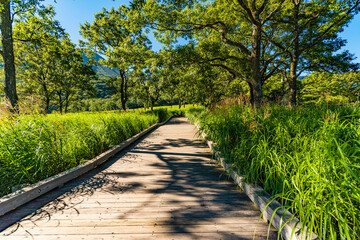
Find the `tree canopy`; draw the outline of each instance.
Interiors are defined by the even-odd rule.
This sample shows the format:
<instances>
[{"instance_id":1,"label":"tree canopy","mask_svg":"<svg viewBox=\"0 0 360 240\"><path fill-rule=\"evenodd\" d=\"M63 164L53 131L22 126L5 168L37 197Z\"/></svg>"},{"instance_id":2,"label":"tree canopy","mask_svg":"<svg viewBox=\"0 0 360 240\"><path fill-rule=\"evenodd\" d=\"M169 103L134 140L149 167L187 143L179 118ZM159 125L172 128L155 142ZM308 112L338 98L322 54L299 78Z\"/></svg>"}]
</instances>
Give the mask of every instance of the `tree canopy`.
<instances>
[{"instance_id":1,"label":"tree canopy","mask_svg":"<svg viewBox=\"0 0 360 240\"><path fill-rule=\"evenodd\" d=\"M59 111L68 111L71 100L78 100L100 96L119 102L122 109L126 110L128 104L137 106L138 102L151 107L166 98L168 102L177 101L180 106L185 102L198 103L211 107L227 98L244 98L258 108L266 101L285 101L292 105L305 101L301 94L305 85L301 79L313 72L326 72L332 75L347 76L348 71L356 73L358 65L353 62L355 56L347 51L340 51L347 42L340 38L339 34L359 11L360 0L247 0L181 1L165 0L134 0L127 6L122 4L119 8L105 9L95 15L95 19L92 23L86 22L81 25L81 33L84 39L78 48L55 19L55 12L53 8L41 5L42 1L30 0L26 1L4 1L0 4L2 17L3 51L5 78L5 95L14 109L18 100L16 86L15 69L21 84L20 94L23 99L35 94L41 100L45 112L49 112L51 105ZM99 69L100 65L112 70L112 76L101 75L101 80L96 80L94 69ZM148 37L151 33L164 46L157 52L151 50L152 44ZM95 94L99 85L101 94Z\"/></svg>"}]
</instances>

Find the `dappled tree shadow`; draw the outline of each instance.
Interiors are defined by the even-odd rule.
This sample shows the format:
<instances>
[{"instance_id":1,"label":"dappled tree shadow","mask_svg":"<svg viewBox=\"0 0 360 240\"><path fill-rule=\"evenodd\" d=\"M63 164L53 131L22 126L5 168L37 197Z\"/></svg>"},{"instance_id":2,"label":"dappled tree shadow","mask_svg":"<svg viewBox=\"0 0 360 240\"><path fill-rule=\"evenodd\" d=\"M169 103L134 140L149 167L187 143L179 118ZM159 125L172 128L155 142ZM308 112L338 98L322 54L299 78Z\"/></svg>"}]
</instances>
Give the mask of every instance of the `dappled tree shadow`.
<instances>
[{"instance_id":1,"label":"dappled tree shadow","mask_svg":"<svg viewBox=\"0 0 360 240\"><path fill-rule=\"evenodd\" d=\"M131 192L148 194L147 198L135 207L121 209L121 214L113 217L124 220L132 214L145 212L149 209L154 208L153 202L156 200L162 206L168 207L167 213L168 217L157 218L153 215L154 225L153 234L161 234L160 226L165 227L176 238L176 234L182 234L191 239L202 239L202 232L198 232L197 227L202 226L210 233L216 233L216 239L255 239L267 239L264 229L264 223L259 224L260 231L255 233L244 224L236 222L240 219L251 222L252 226L258 222L260 213L254 207L251 201L230 182L227 175L217 167L215 162L211 160L211 152L206 150L206 146L202 141L183 138L162 138L160 143L156 138L161 137L161 130L144 139L129 150L118 155L98 168L78 179L70 182L62 187L51 192L0 218L0 232L17 221L18 223L5 231L10 234L20 228L24 222L31 223L35 226L39 225L44 221L50 221L55 213L60 213L64 211L81 214L76 208L97 192L103 192L114 196ZM189 127L187 122L182 119L176 119L169 122L168 125L180 124ZM269 239L277 239L277 233L271 229ZM31 228L27 226L25 230L31 236ZM153 180L149 183L141 178L149 178ZM141 171L142 167L156 170ZM119 165L115 168L111 168L115 162ZM162 177L161 172L167 172ZM168 197L161 198L164 194Z\"/></svg>"},{"instance_id":2,"label":"dappled tree shadow","mask_svg":"<svg viewBox=\"0 0 360 240\"><path fill-rule=\"evenodd\" d=\"M171 170L171 177L164 179L159 178L155 183L149 184L148 193L160 195L166 193L174 194L173 198L163 200L162 204L167 205L176 206L174 209L169 211L170 217L165 220L155 222L158 225L162 225L170 227L173 233L185 234L191 238L195 239L199 238L199 233L196 232L196 225L219 221L225 217L232 217L248 219L254 222L263 221L259 219L260 212L256 211L251 201L243 194L239 192L235 185L230 182L228 176L223 171L216 167L216 163L210 164L211 154L204 151L194 152L182 152L176 151L182 147L192 146L199 150L208 147L200 140L196 140L178 138L174 139L166 139L160 143L153 143L149 141L148 144L137 145L131 152L138 155L147 154L160 160L149 165L161 170ZM239 234L218 230L217 234L221 236L221 239L254 239L267 239L266 233L263 230L259 233L254 232L253 238L244 238ZM195 206L187 206L182 204L182 197L191 197L199 204ZM128 213L140 212L151 204L152 198L135 209L131 209ZM271 230L268 240L269 239L277 239L277 235L275 231ZM172 121L168 124L188 124L181 121ZM234 223L233 225L241 227L241 224ZM244 226L244 232L250 232ZM156 186L160 187L151 187L151 185Z\"/></svg>"},{"instance_id":3,"label":"dappled tree shadow","mask_svg":"<svg viewBox=\"0 0 360 240\"><path fill-rule=\"evenodd\" d=\"M128 183L122 183L121 179L127 175L108 170L104 173L103 170L113 163L108 163L86 174L80 178L72 181L66 184L62 187L54 190L7 214L4 216L0 217L0 231L3 231L11 225L17 223L9 229L7 229L5 235L10 235L18 230L25 223L31 222L36 226L44 221L50 221L53 214L68 210L72 210L78 214L77 205L81 204L85 200L90 198L96 191L105 192L112 195L115 195L133 191L137 188L141 186L141 184L136 182Z\"/></svg>"}]
</instances>

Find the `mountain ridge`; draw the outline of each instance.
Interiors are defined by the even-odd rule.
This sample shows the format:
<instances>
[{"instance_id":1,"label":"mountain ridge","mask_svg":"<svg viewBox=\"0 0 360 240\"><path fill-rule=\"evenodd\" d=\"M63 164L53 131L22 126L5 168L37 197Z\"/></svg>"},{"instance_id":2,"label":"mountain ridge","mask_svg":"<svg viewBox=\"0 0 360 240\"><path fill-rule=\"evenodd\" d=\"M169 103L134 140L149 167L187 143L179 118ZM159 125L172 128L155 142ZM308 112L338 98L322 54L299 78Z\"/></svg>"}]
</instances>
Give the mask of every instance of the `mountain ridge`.
<instances>
[{"instance_id":1,"label":"mountain ridge","mask_svg":"<svg viewBox=\"0 0 360 240\"><path fill-rule=\"evenodd\" d=\"M100 55L96 53L95 56L91 57L87 57L85 53L83 53L84 64L85 63L86 63L90 60L94 60L98 63L96 65L92 65L93 69L100 75L107 77L115 77L119 76L119 71L116 69L110 68L101 64L100 65L100 60L104 60L104 58Z\"/></svg>"}]
</instances>

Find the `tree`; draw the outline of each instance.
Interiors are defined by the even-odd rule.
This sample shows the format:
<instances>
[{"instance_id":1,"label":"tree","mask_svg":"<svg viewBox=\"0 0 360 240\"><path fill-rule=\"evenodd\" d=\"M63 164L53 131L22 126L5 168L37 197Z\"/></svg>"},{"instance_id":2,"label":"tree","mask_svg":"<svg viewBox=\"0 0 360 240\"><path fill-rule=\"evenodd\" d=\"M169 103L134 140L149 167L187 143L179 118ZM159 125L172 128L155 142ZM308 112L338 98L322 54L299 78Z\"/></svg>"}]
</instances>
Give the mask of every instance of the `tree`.
<instances>
[{"instance_id":1,"label":"tree","mask_svg":"<svg viewBox=\"0 0 360 240\"><path fill-rule=\"evenodd\" d=\"M12 22L10 8L10 1L6 0L1 0L0 3L2 7L0 16L1 20L0 26L2 38L2 46L3 46L1 54L2 54L4 62L5 80L5 86L4 88L6 97L9 101L11 105L11 109L16 109L18 98L16 91L16 80L14 58L13 44L12 27Z\"/></svg>"},{"instance_id":2,"label":"tree","mask_svg":"<svg viewBox=\"0 0 360 240\"><path fill-rule=\"evenodd\" d=\"M68 38L66 38L61 40L58 51L59 51L59 58L54 67L56 67L56 72L53 72L54 76L53 76L55 88L55 92L57 96L57 101L60 113L64 112L67 113L69 105L75 96L81 92L90 94L91 95L95 95L95 90L90 82L97 79L96 73L91 66L83 63L82 52L81 50L76 48L74 44L72 44Z\"/></svg>"},{"instance_id":3,"label":"tree","mask_svg":"<svg viewBox=\"0 0 360 240\"><path fill-rule=\"evenodd\" d=\"M354 102L358 101L360 96L360 72L351 72L344 74L337 74L325 72L315 72L302 80L301 98L305 103L314 102L324 102L336 104L342 104Z\"/></svg>"},{"instance_id":4,"label":"tree","mask_svg":"<svg viewBox=\"0 0 360 240\"><path fill-rule=\"evenodd\" d=\"M23 41L17 41L15 47L17 54L18 73L20 78L25 84L25 92L33 94L39 95L43 103L45 113L49 113L50 102L55 90L54 76L56 76L56 68L54 68L56 61L59 61L59 39L65 36L64 30L57 21L54 20L55 13L53 8L49 7L38 16L29 17L26 21L21 21L16 24L14 28L14 34L17 39L23 39Z\"/></svg>"},{"instance_id":5,"label":"tree","mask_svg":"<svg viewBox=\"0 0 360 240\"><path fill-rule=\"evenodd\" d=\"M18 98L16 88L16 82L15 63L13 43L14 42L13 38L12 25L14 18L15 14L20 14L26 12L31 7L33 11L42 0L27 0L23 1L19 0L0 0L0 26L2 42L2 47L1 54L4 61L5 83L4 87L6 98L10 103L11 106L8 106L11 111L17 111L17 106ZM12 12L12 6L14 11Z\"/></svg>"},{"instance_id":6,"label":"tree","mask_svg":"<svg viewBox=\"0 0 360 240\"><path fill-rule=\"evenodd\" d=\"M142 29L136 22L131 22L128 15L131 15L131 10L123 4L116 10L112 8L109 12L105 9L101 12L95 15L95 20L91 25L87 22L81 26L81 34L88 40L84 44L93 52L100 53L107 58L101 62L109 67L119 69L119 77L112 79L111 83L119 92L123 110L126 110L126 103L129 97L128 95L129 79L130 72L132 71L144 62L151 46L149 41Z\"/></svg>"},{"instance_id":7,"label":"tree","mask_svg":"<svg viewBox=\"0 0 360 240\"><path fill-rule=\"evenodd\" d=\"M297 0L291 0L272 23L272 28L278 28L279 38L270 37L267 33L263 33L269 41L283 51L285 55L283 61L285 70L284 78L287 79L290 91L290 103L296 106L297 88L298 77L305 71L310 71L323 69L333 69L343 71L347 71L352 68L357 67L350 63L353 57L347 52L336 54L339 49L345 45L345 41L338 37L338 33L342 31L343 27L349 22L358 11L360 2L359 0L346 0L342 1L330 0L317 0L313 1Z\"/></svg>"},{"instance_id":8,"label":"tree","mask_svg":"<svg viewBox=\"0 0 360 240\"><path fill-rule=\"evenodd\" d=\"M81 91L93 91L90 80L94 78L95 74L91 67L83 64L82 54L80 49L76 49L74 44L71 43L68 36L61 27L59 23L54 20L55 13L53 7L48 7L37 16L33 16L29 18L24 22L20 22L15 25L14 35L20 39L28 39L25 41L20 41L16 43L18 71L20 78L25 84L25 89L27 93L39 95L43 103L44 113L49 112L51 102L56 94L56 101L60 111L63 112L63 107L67 110L72 97Z\"/></svg>"},{"instance_id":9,"label":"tree","mask_svg":"<svg viewBox=\"0 0 360 240\"><path fill-rule=\"evenodd\" d=\"M165 64L167 52L163 51L156 53L151 51L149 53L150 59L149 57L141 68L137 68L137 72L135 70L133 78L135 79L136 95L141 99L145 106L149 106L152 110L156 103L160 98L161 94L163 93L169 78L168 69L168 65Z\"/></svg>"},{"instance_id":10,"label":"tree","mask_svg":"<svg viewBox=\"0 0 360 240\"><path fill-rule=\"evenodd\" d=\"M204 60L211 62L213 67L219 67L237 77L247 82L250 87L252 99L255 106L261 106L263 101L262 84L277 70L278 66L274 62L278 55L269 43L264 43L263 32L272 32L268 27L268 23L281 8L283 4L284 0L262 1L253 0L245 1L227 1L217 0L215 1L149 1L145 3L138 2L138 5L142 6L143 22L148 26L159 31L158 39L162 40L165 43L169 43L178 37L190 38L194 38L196 42L202 49Z\"/></svg>"}]
</instances>

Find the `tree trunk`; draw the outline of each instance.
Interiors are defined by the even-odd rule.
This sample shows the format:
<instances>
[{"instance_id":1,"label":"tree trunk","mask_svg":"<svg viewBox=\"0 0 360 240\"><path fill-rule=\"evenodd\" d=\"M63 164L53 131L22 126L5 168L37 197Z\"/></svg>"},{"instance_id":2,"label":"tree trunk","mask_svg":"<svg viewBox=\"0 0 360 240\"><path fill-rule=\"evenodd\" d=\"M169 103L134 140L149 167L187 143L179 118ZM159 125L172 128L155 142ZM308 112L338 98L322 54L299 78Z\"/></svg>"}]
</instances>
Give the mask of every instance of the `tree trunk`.
<instances>
[{"instance_id":1,"label":"tree trunk","mask_svg":"<svg viewBox=\"0 0 360 240\"><path fill-rule=\"evenodd\" d=\"M128 99L127 93L127 89L128 87L126 73L122 70L119 69L121 80L120 91L120 95L122 107L123 110L126 111L126 103Z\"/></svg>"},{"instance_id":2,"label":"tree trunk","mask_svg":"<svg viewBox=\"0 0 360 240\"><path fill-rule=\"evenodd\" d=\"M301 6L294 1L293 4L293 12L294 18L293 22L294 26L294 33L293 42L294 40L293 56L290 56L291 61L290 70L290 104L294 107L297 103L297 69L299 61L300 55L300 45L299 41L300 41L299 37L300 33L299 25L298 20L299 22L299 13L300 9L298 8Z\"/></svg>"},{"instance_id":3,"label":"tree trunk","mask_svg":"<svg viewBox=\"0 0 360 240\"><path fill-rule=\"evenodd\" d=\"M1 21L0 26L2 38L2 54L4 63L5 79L5 86L4 90L5 90L6 99L10 102L11 106L7 106L13 111L17 111L18 96L16 90L16 79L15 70L14 55L13 44L12 27L12 23L10 9L10 0L0 0L0 3L3 8L0 13Z\"/></svg>"},{"instance_id":4,"label":"tree trunk","mask_svg":"<svg viewBox=\"0 0 360 240\"><path fill-rule=\"evenodd\" d=\"M151 101L151 111L153 111L153 108L155 103L152 99Z\"/></svg>"},{"instance_id":5,"label":"tree trunk","mask_svg":"<svg viewBox=\"0 0 360 240\"><path fill-rule=\"evenodd\" d=\"M48 90L46 84L40 84L42 85L45 96L45 100L44 113L47 114L48 114L50 103L50 93L49 95Z\"/></svg>"},{"instance_id":6,"label":"tree trunk","mask_svg":"<svg viewBox=\"0 0 360 240\"><path fill-rule=\"evenodd\" d=\"M256 107L259 107L263 105L263 93L262 89L261 68L260 64L261 60L261 26L255 25L254 23L253 27L252 40L252 47L251 58L250 56L252 66L251 69L251 81L253 96L253 100L252 104Z\"/></svg>"},{"instance_id":7,"label":"tree trunk","mask_svg":"<svg viewBox=\"0 0 360 240\"><path fill-rule=\"evenodd\" d=\"M180 109L181 109L182 103L181 99L179 98L178 102L179 108Z\"/></svg>"},{"instance_id":8,"label":"tree trunk","mask_svg":"<svg viewBox=\"0 0 360 240\"><path fill-rule=\"evenodd\" d=\"M263 97L262 84L257 82L253 84L253 105L256 107L261 107L263 104Z\"/></svg>"},{"instance_id":9,"label":"tree trunk","mask_svg":"<svg viewBox=\"0 0 360 240\"><path fill-rule=\"evenodd\" d=\"M45 97L45 102L44 113L47 114L48 114L49 110L50 101L50 97L48 96Z\"/></svg>"},{"instance_id":10,"label":"tree trunk","mask_svg":"<svg viewBox=\"0 0 360 240\"><path fill-rule=\"evenodd\" d=\"M253 87L251 83L247 82L249 86L250 90L250 104L253 105L254 103L254 98Z\"/></svg>"},{"instance_id":11,"label":"tree trunk","mask_svg":"<svg viewBox=\"0 0 360 240\"><path fill-rule=\"evenodd\" d=\"M65 113L68 113L68 109L71 97L71 96L72 95L68 94L65 99Z\"/></svg>"},{"instance_id":12,"label":"tree trunk","mask_svg":"<svg viewBox=\"0 0 360 240\"><path fill-rule=\"evenodd\" d=\"M293 107L294 106L297 104L297 70L298 60L292 60L290 70L290 103Z\"/></svg>"},{"instance_id":13,"label":"tree trunk","mask_svg":"<svg viewBox=\"0 0 360 240\"><path fill-rule=\"evenodd\" d=\"M63 104L62 99L61 92L57 92L58 96L58 100L59 108L60 113L62 114L63 110Z\"/></svg>"}]
</instances>

